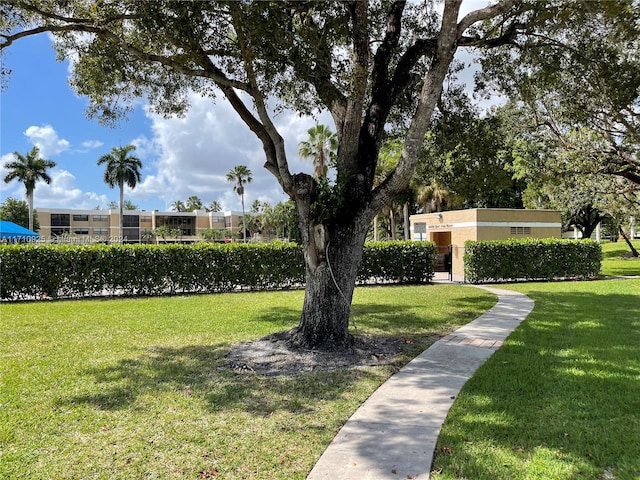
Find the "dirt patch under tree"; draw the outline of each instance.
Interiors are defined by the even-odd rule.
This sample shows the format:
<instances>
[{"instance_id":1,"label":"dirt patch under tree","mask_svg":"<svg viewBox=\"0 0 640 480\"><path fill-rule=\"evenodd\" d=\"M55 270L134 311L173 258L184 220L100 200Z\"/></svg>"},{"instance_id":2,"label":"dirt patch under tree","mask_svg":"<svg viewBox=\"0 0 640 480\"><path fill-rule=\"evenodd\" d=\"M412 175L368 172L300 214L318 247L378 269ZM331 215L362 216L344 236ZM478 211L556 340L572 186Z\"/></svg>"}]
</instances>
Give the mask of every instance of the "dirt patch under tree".
<instances>
[{"instance_id":1,"label":"dirt patch under tree","mask_svg":"<svg viewBox=\"0 0 640 480\"><path fill-rule=\"evenodd\" d=\"M412 341L400 338L380 336L354 336L351 348L344 350L331 352L305 349L300 347L294 346L291 340L292 330L267 335L257 340L240 342L232 345L231 350L227 357L229 367L238 372L254 373L267 376L286 375L293 375L306 372L321 371L369 366L392 365L397 363L402 354L406 353L411 346Z\"/></svg>"}]
</instances>

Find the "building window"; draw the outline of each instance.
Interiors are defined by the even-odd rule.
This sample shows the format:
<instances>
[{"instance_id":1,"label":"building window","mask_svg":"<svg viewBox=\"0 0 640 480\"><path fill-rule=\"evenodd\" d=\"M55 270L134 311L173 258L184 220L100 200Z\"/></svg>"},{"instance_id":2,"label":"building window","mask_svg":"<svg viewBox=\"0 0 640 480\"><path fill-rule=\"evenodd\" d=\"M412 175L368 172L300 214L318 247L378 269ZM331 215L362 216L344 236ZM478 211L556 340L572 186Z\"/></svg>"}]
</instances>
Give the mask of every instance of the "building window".
<instances>
[{"instance_id":1,"label":"building window","mask_svg":"<svg viewBox=\"0 0 640 480\"><path fill-rule=\"evenodd\" d=\"M140 218L140 222L147 223L151 223L152 221L152 217L150 216L141 216Z\"/></svg>"},{"instance_id":2,"label":"building window","mask_svg":"<svg viewBox=\"0 0 640 480\"><path fill-rule=\"evenodd\" d=\"M88 215L74 214L73 217L73 221L87 221L89 220Z\"/></svg>"},{"instance_id":3,"label":"building window","mask_svg":"<svg viewBox=\"0 0 640 480\"><path fill-rule=\"evenodd\" d=\"M89 229L87 228L77 228L73 230L73 233L79 235L88 235L89 233Z\"/></svg>"},{"instance_id":4,"label":"building window","mask_svg":"<svg viewBox=\"0 0 640 480\"><path fill-rule=\"evenodd\" d=\"M531 229L532 228L528 227L518 226L520 227L510 227L510 234L513 235L530 235L531 233Z\"/></svg>"},{"instance_id":5,"label":"building window","mask_svg":"<svg viewBox=\"0 0 640 480\"><path fill-rule=\"evenodd\" d=\"M140 238L140 232L138 228L123 228L123 242L127 243L138 242Z\"/></svg>"},{"instance_id":6,"label":"building window","mask_svg":"<svg viewBox=\"0 0 640 480\"><path fill-rule=\"evenodd\" d=\"M225 217L223 216L213 216L212 218L212 222L215 223L224 223L225 221Z\"/></svg>"},{"instance_id":7,"label":"building window","mask_svg":"<svg viewBox=\"0 0 640 480\"><path fill-rule=\"evenodd\" d=\"M93 218L94 221L99 222L105 222L109 221L109 216L105 215L94 215Z\"/></svg>"},{"instance_id":8,"label":"building window","mask_svg":"<svg viewBox=\"0 0 640 480\"><path fill-rule=\"evenodd\" d=\"M93 228L93 234L96 235L107 235L109 231L109 229L107 228Z\"/></svg>"},{"instance_id":9,"label":"building window","mask_svg":"<svg viewBox=\"0 0 640 480\"><path fill-rule=\"evenodd\" d=\"M60 227L66 226L70 226L70 214L51 214L51 226ZM68 234L68 229L66 231Z\"/></svg>"},{"instance_id":10,"label":"building window","mask_svg":"<svg viewBox=\"0 0 640 480\"><path fill-rule=\"evenodd\" d=\"M123 227L139 227L140 217L137 215L124 215L123 218Z\"/></svg>"}]
</instances>

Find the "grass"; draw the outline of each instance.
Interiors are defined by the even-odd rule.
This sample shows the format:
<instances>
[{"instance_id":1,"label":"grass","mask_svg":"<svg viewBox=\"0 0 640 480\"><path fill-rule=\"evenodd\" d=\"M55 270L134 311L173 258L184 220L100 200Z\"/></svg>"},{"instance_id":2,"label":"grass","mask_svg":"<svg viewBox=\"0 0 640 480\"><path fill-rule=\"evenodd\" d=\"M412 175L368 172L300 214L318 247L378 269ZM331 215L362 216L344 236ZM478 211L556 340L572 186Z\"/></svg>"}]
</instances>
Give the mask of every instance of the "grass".
<instances>
[{"instance_id":1,"label":"grass","mask_svg":"<svg viewBox=\"0 0 640 480\"><path fill-rule=\"evenodd\" d=\"M632 257L631 252L626 242L620 240L617 242L607 242L602 244L603 254L602 271L603 275L610 276L640 276L640 258L636 258ZM640 250L640 240L635 240L632 243L637 250Z\"/></svg>"},{"instance_id":2,"label":"grass","mask_svg":"<svg viewBox=\"0 0 640 480\"><path fill-rule=\"evenodd\" d=\"M541 479L639 480L640 473L640 279L510 285L505 287L523 292L535 300L535 308L526 321L508 337L503 347L486 362L464 387L453 406L439 436L432 475L433 479ZM621 262L614 253L620 245L606 245L604 269L608 274L627 275L634 274L635 264L625 261L632 268L621 269Z\"/></svg>"},{"instance_id":3,"label":"grass","mask_svg":"<svg viewBox=\"0 0 640 480\"><path fill-rule=\"evenodd\" d=\"M180 297L0 304L0 479L191 479L204 478L241 479L303 479L346 419L393 371L393 366L271 378L235 373L225 368L225 355L233 342L250 339L295 326L302 306L303 291ZM454 286L357 288L353 310L358 332L402 336L417 353L440 336L475 318L494 303L494 296L476 289Z\"/></svg>"}]
</instances>

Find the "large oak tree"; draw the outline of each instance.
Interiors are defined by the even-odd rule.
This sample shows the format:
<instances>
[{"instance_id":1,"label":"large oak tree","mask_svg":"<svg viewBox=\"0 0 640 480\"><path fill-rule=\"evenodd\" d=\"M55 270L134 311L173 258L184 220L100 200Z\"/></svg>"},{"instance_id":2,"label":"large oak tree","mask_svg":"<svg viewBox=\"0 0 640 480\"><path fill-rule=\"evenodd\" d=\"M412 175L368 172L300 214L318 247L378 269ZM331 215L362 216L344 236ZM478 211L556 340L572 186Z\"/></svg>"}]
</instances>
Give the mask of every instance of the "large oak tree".
<instances>
[{"instance_id":1,"label":"large oak tree","mask_svg":"<svg viewBox=\"0 0 640 480\"><path fill-rule=\"evenodd\" d=\"M22 37L47 31L56 36L59 55L76 58L72 83L77 92L90 98L89 112L111 122L126 112L132 98L145 97L155 111L169 116L187 110L187 92L227 100L263 145L266 166L295 204L298 213L306 267L306 291L300 324L291 337L298 343L317 348L343 348L351 342L348 330L351 300L367 231L374 216L409 185L430 120L458 48L506 48L524 35L539 47L547 28L570 29L570 23L558 27L553 14L570 14L575 7L571 2L502 0L466 13L461 13L462 0L408 2L375 0L339 1L264 1L256 2L100 0L93 1L3 0L2 4L3 49ZM330 112L338 139L335 182L326 184L307 174L290 172L284 139L274 124L273 115L280 108L292 108L303 114L326 110ZM400 160L384 181L373 186L379 150L391 119L405 119L406 129Z\"/></svg>"}]
</instances>

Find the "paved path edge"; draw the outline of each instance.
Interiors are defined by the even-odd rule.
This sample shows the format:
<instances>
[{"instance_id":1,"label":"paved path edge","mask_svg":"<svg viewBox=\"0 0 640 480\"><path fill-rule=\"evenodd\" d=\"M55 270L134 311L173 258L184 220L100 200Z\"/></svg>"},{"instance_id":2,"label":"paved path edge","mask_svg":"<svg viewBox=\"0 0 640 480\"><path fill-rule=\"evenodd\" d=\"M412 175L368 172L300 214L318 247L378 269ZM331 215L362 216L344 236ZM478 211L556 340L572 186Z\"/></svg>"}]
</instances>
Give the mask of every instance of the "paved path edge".
<instances>
[{"instance_id":1,"label":"paved path edge","mask_svg":"<svg viewBox=\"0 0 640 480\"><path fill-rule=\"evenodd\" d=\"M519 292L484 286L475 286L496 294L499 300L493 307L476 319L436 342L383 383L358 409L344 425L322 455L308 476L307 480L329 479L334 480L369 480L404 479L424 480L429 478L437 438L450 408L463 385L475 372L502 344L507 337L528 315L534 307L534 301Z\"/></svg>"}]
</instances>

